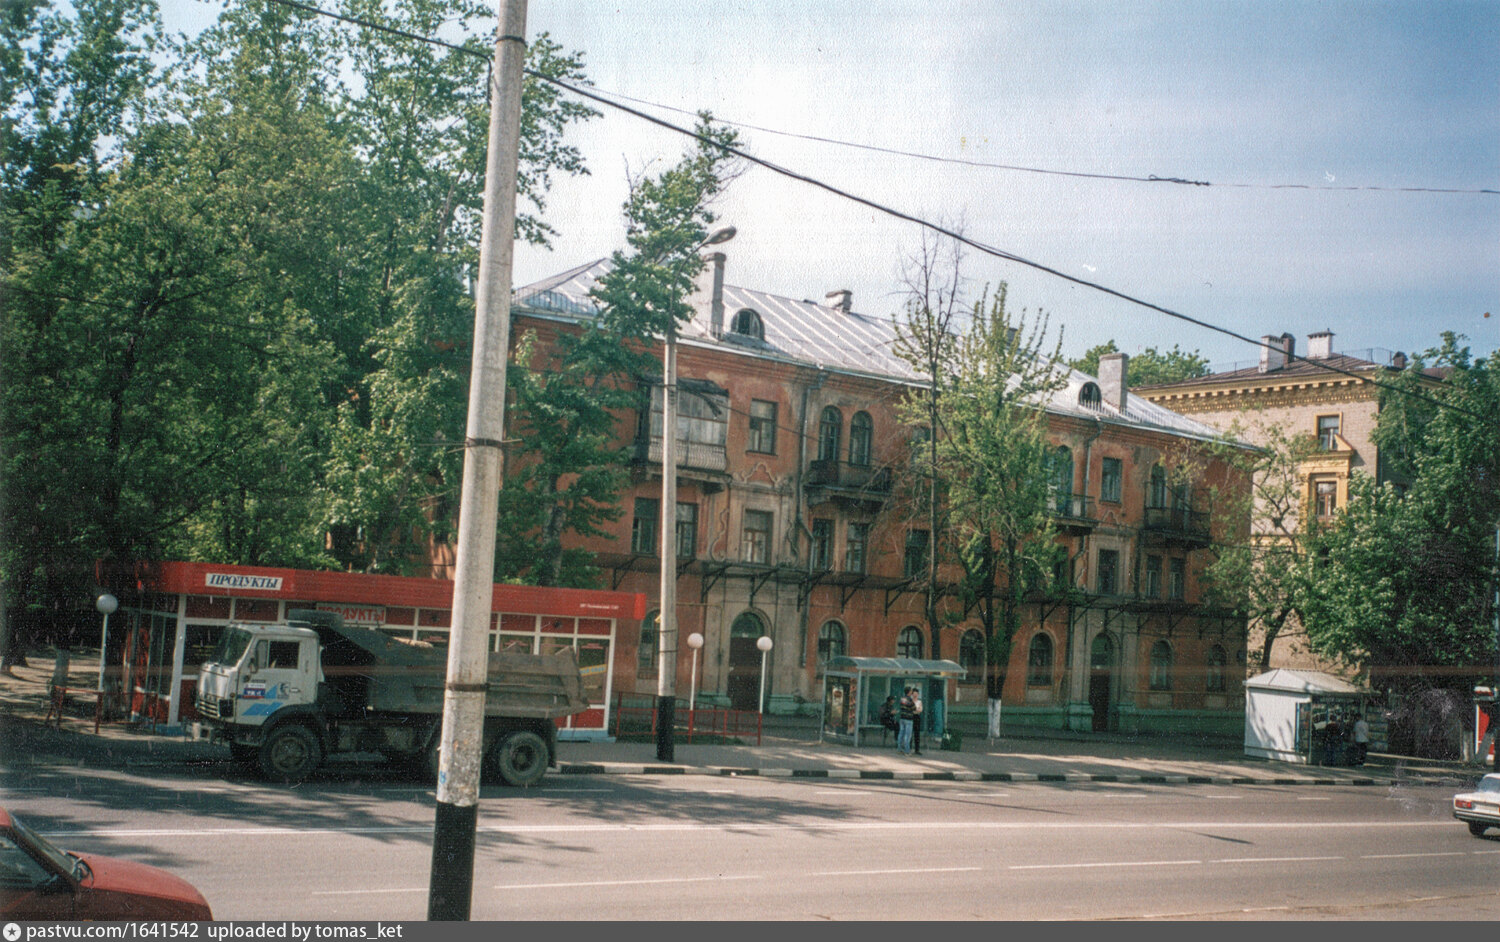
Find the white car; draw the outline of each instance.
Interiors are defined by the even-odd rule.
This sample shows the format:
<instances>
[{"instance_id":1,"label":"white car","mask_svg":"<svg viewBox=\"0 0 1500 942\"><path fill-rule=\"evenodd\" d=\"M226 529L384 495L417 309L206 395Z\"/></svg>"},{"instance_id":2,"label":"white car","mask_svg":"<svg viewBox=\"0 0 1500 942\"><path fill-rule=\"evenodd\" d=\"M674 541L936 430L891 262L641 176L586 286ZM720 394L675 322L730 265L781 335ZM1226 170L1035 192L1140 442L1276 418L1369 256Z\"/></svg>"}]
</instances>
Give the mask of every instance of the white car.
<instances>
[{"instance_id":1,"label":"white car","mask_svg":"<svg viewBox=\"0 0 1500 942\"><path fill-rule=\"evenodd\" d=\"M1474 791L1462 793L1453 797L1453 817L1468 823L1470 833L1476 836L1482 836L1486 828L1491 826L1500 827L1500 773L1484 775Z\"/></svg>"}]
</instances>

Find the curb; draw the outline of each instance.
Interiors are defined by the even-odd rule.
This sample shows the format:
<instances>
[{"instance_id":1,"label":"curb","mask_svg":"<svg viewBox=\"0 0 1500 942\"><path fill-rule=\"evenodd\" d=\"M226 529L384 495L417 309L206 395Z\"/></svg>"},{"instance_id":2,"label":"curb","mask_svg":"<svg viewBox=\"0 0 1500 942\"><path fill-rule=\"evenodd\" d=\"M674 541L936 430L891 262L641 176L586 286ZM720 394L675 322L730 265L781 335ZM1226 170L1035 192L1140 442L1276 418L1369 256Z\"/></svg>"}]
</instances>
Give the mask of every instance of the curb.
<instances>
[{"instance_id":1,"label":"curb","mask_svg":"<svg viewBox=\"0 0 1500 942\"><path fill-rule=\"evenodd\" d=\"M894 781L969 781L992 782L1254 785L1313 786L1374 786L1390 783L1371 777L1343 779L1321 778L1221 776L1175 774L1028 773L908 770L871 770L808 768L795 769L738 767L580 763L562 763L556 769L558 775L636 775L736 777Z\"/></svg>"}]
</instances>

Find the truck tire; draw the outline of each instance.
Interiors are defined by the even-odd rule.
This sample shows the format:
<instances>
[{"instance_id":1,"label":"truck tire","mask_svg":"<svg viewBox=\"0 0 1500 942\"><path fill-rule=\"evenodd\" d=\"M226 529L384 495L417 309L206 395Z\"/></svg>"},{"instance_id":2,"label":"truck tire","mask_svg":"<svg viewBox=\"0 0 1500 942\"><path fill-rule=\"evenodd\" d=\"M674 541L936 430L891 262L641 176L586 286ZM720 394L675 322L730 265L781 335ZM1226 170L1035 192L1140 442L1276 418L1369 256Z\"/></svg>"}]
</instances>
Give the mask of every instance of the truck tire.
<instances>
[{"instance_id":1,"label":"truck tire","mask_svg":"<svg viewBox=\"0 0 1500 942\"><path fill-rule=\"evenodd\" d=\"M543 777L549 765L549 753L545 739L533 732L522 730L506 734L493 747L490 754L490 764L496 776L505 784L516 787L529 787L538 783Z\"/></svg>"},{"instance_id":2,"label":"truck tire","mask_svg":"<svg viewBox=\"0 0 1500 942\"><path fill-rule=\"evenodd\" d=\"M264 776L273 781L295 783L303 780L322 762L322 748L316 735L306 727L298 724L279 726L266 736L260 748L259 765Z\"/></svg>"}]
</instances>

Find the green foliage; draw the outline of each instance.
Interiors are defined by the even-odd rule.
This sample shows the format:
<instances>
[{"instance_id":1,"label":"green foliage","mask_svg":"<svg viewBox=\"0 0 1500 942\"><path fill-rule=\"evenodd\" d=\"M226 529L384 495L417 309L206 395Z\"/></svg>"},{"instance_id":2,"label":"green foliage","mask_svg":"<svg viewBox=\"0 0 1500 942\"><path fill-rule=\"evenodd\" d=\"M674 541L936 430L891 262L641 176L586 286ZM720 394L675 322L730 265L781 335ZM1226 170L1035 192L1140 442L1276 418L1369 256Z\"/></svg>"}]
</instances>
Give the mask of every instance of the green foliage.
<instances>
[{"instance_id":1,"label":"green foliage","mask_svg":"<svg viewBox=\"0 0 1500 942\"><path fill-rule=\"evenodd\" d=\"M1044 403L1067 380L1058 348L1047 349L1045 317L1031 325L1006 310L1006 289L1003 283L996 293L974 303L963 333L954 333L944 383L928 401L929 391L916 391L907 401L905 413L914 419L935 412L937 431L933 474L939 482L950 524L945 532L952 557L962 566L964 602L977 606L987 639L990 697L1001 696L1007 663L1004 659L1019 626L1021 602L1032 593L1049 587L1060 549L1049 508L1054 501L1052 456Z\"/></svg>"},{"instance_id":2,"label":"green foliage","mask_svg":"<svg viewBox=\"0 0 1500 942\"><path fill-rule=\"evenodd\" d=\"M1175 344L1170 351L1162 352L1151 346L1129 357L1126 372L1127 384L1132 387L1169 383L1209 375L1209 361L1197 352L1187 353ZM1081 358L1069 361L1069 366L1091 376L1098 376L1099 362L1104 355L1120 352L1114 340L1090 348Z\"/></svg>"},{"instance_id":3,"label":"green foliage","mask_svg":"<svg viewBox=\"0 0 1500 942\"><path fill-rule=\"evenodd\" d=\"M1475 362L1453 333L1443 335L1443 345L1416 359L1394 383L1427 398L1383 393L1377 440L1394 452L1396 468L1409 476L1409 490L1390 484L1378 488L1364 476L1352 482L1349 505L1313 540L1312 574L1305 602L1307 629L1314 648L1322 652L1353 652L1381 686L1407 690L1443 686L1462 691L1477 680L1491 678L1495 653L1493 589L1496 524L1500 519L1500 354ZM1445 372L1445 383L1435 390L1422 371L1429 363Z\"/></svg>"}]
</instances>

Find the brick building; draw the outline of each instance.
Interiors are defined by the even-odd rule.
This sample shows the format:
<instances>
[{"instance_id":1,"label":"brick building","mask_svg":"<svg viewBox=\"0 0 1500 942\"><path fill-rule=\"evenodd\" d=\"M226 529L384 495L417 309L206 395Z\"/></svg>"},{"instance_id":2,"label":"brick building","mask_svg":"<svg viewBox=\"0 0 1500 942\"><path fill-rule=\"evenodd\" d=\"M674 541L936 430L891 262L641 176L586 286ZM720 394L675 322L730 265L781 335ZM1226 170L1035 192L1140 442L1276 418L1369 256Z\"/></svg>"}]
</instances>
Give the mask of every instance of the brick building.
<instances>
[{"instance_id":1,"label":"brick building","mask_svg":"<svg viewBox=\"0 0 1500 942\"><path fill-rule=\"evenodd\" d=\"M754 709L762 678L758 637L771 637L767 709L779 713L817 710L821 666L831 655L951 657L969 669L951 711L984 714L984 638L947 583L941 607L954 618L935 638L926 623L920 570L932 537L899 496L913 436L898 418L897 404L915 382L907 365L892 355L893 324L854 312L849 291L830 292L821 304L723 284L725 255L715 253L693 298L696 316L679 330L678 635L703 634L698 703ZM1128 392L1121 356L1107 363L1105 381L1076 372L1046 406L1061 469L1056 514L1071 563L1063 578L1076 591L1030 602L1015 641L1004 697L1008 721L1077 729L1238 730L1243 720L1244 620L1200 604L1197 575L1213 534L1244 522L1210 520L1201 502L1208 486L1227 483L1225 466L1208 462L1198 485L1167 486L1168 471L1216 431ZM596 554L612 589L659 598L662 396L656 387L649 416L623 417L622 428L635 431L635 484L623 498L625 512L608 537L578 541ZM605 259L517 290L513 334L534 330L543 341L595 313L589 290L610 265ZM614 689L649 697L657 688L656 602L643 623L619 631ZM689 660L685 644L678 657L677 691L687 691Z\"/></svg>"}]
</instances>

